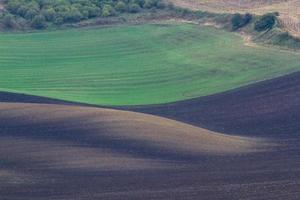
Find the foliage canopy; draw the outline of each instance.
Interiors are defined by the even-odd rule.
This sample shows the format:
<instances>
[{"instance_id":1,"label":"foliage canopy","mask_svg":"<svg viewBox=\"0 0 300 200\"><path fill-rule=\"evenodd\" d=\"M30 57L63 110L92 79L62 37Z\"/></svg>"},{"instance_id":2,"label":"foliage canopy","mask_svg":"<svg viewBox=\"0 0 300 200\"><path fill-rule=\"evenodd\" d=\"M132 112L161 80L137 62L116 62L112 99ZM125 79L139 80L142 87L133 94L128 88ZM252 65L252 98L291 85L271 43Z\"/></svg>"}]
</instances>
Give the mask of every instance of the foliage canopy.
<instances>
[{"instance_id":1,"label":"foliage canopy","mask_svg":"<svg viewBox=\"0 0 300 200\"><path fill-rule=\"evenodd\" d=\"M48 25L53 24L60 25L64 23L72 23L96 17L102 17L115 16L121 13L132 12L140 12L149 9L163 8L163 3L158 0L5 0L5 12L0 16L2 23L8 28L13 28L27 24L34 28L40 29L44 28Z\"/></svg>"},{"instance_id":2,"label":"foliage canopy","mask_svg":"<svg viewBox=\"0 0 300 200\"><path fill-rule=\"evenodd\" d=\"M263 15L257 22L256 20L255 26L255 30L258 31L263 31L268 30L273 28L276 23L277 19L277 17L278 13L270 13Z\"/></svg>"}]
</instances>

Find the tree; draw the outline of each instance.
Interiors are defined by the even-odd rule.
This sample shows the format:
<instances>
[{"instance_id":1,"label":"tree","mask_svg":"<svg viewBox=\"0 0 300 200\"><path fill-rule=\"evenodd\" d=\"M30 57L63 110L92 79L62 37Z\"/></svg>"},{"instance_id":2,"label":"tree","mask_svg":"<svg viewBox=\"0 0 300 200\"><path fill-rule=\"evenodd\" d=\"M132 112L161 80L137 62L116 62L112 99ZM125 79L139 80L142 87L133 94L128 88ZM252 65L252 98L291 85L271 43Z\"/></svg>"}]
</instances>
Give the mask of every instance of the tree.
<instances>
[{"instance_id":1,"label":"tree","mask_svg":"<svg viewBox=\"0 0 300 200\"><path fill-rule=\"evenodd\" d=\"M128 7L129 11L129 12L134 13L135 13L139 12L141 8L138 4L134 3L130 3L132 4L129 4L129 9Z\"/></svg>"},{"instance_id":2,"label":"tree","mask_svg":"<svg viewBox=\"0 0 300 200\"><path fill-rule=\"evenodd\" d=\"M59 25L63 24L64 20L65 19L61 16L56 16L53 22L55 23L53 24Z\"/></svg>"},{"instance_id":3,"label":"tree","mask_svg":"<svg viewBox=\"0 0 300 200\"><path fill-rule=\"evenodd\" d=\"M31 25L32 28L43 28L51 24L59 25L70 22L75 23L96 17L106 17L115 15L126 12L135 13L149 9L164 9L167 5L161 1L163 0L0 0L4 2L6 12L12 15L17 25L21 27ZM3 24L4 14L0 15L0 19ZM9 24L8 22L13 20L8 18L4 20Z\"/></svg>"},{"instance_id":4,"label":"tree","mask_svg":"<svg viewBox=\"0 0 300 200\"><path fill-rule=\"evenodd\" d=\"M19 8L22 4L22 2L17 0L10 0L12 1L8 1L6 5L7 10L14 14L16 14Z\"/></svg>"},{"instance_id":5,"label":"tree","mask_svg":"<svg viewBox=\"0 0 300 200\"><path fill-rule=\"evenodd\" d=\"M25 14L24 17L25 18L31 20L37 15L38 15L38 11L34 9L28 9Z\"/></svg>"},{"instance_id":6,"label":"tree","mask_svg":"<svg viewBox=\"0 0 300 200\"><path fill-rule=\"evenodd\" d=\"M255 26L255 30L260 32L261 31L269 30L273 28L277 20L277 14L275 13L270 13L263 15L257 22L256 20Z\"/></svg>"},{"instance_id":7,"label":"tree","mask_svg":"<svg viewBox=\"0 0 300 200\"><path fill-rule=\"evenodd\" d=\"M101 16L101 9L100 8L95 6L91 6L91 8L90 6L88 10L89 12L89 18L96 17L97 16Z\"/></svg>"},{"instance_id":8,"label":"tree","mask_svg":"<svg viewBox=\"0 0 300 200\"><path fill-rule=\"evenodd\" d=\"M69 12L66 12L65 20L69 22L76 22L80 21L83 17L82 15L76 7L72 7Z\"/></svg>"},{"instance_id":9,"label":"tree","mask_svg":"<svg viewBox=\"0 0 300 200\"><path fill-rule=\"evenodd\" d=\"M124 2L120 1L118 1L115 7L116 10L120 12L124 12L126 10L126 6Z\"/></svg>"},{"instance_id":10,"label":"tree","mask_svg":"<svg viewBox=\"0 0 300 200\"><path fill-rule=\"evenodd\" d=\"M14 16L10 14L6 14L3 16L3 20L2 21L5 27L8 28L15 28L16 26L16 22Z\"/></svg>"},{"instance_id":11,"label":"tree","mask_svg":"<svg viewBox=\"0 0 300 200\"><path fill-rule=\"evenodd\" d=\"M53 21L55 19L56 13L54 9L53 8L50 8L42 10L42 12L41 12L44 17L45 17L47 21Z\"/></svg>"},{"instance_id":12,"label":"tree","mask_svg":"<svg viewBox=\"0 0 300 200\"><path fill-rule=\"evenodd\" d=\"M38 15L34 17L32 21L31 26L37 29L43 29L47 27L46 20L44 16L42 15Z\"/></svg>"},{"instance_id":13,"label":"tree","mask_svg":"<svg viewBox=\"0 0 300 200\"><path fill-rule=\"evenodd\" d=\"M158 1L156 5L157 8L160 9L165 9L167 7L166 3L162 1Z\"/></svg>"},{"instance_id":14,"label":"tree","mask_svg":"<svg viewBox=\"0 0 300 200\"><path fill-rule=\"evenodd\" d=\"M236 13L236 15L235 13L231 19L232 29L232 30L236 30L245 26L252 20L252 15L248 13L244 15L242 15L238 13Z\"/></svg>"},{"instance_id":15,"label":"tree","mask_svg":"<svg viewBox=\"0 0 300 200\"><path fill-rule=\"evenodd\" d=\"M148 9L152 8L156 6L156 1L154 0L145 0L143 7L147 9Z\"/></svg>"},{"instance_id":16,"label":"tree","mask_svg":"<svg viewBox=\"0 0 300 200\"><path fill-rule=\"evenodd\" d=\"M107 4L103 6L102 11L102 16L105 17L106 17L114 15L114 11L115 12L111 5L109 5Z\"/></svg>"}]
</instances>

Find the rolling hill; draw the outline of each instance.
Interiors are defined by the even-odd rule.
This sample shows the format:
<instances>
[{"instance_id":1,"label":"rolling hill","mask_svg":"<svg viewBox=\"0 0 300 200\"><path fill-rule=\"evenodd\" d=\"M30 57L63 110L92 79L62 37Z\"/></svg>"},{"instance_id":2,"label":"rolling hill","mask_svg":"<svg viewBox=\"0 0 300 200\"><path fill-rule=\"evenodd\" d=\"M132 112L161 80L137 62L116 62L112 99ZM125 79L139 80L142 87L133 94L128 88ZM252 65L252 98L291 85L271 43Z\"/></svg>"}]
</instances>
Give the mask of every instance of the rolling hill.
<instances>
[{"instance_id":1,"label":"rolling hill","mask_svg":"<svg viewBox=\"0 0 300 200\"><path fill-rule=\"evenodd\" d=\"M171 199L175 196L179 198L198 199L200 195L204 199L231 199L235 198L250 199L264 199L269 198L278 199L297 199L300 185L299 178L299 157L295 152L295 143L279 143L271 138L242 137L219 134L175 121L149 115L107 109L75 106L13 103L0 103L0 125L1 129L0 152L1 163L0 172L0 193L2 199L71 199L75 197L79 199Z\"/></svg>"},{"instance_id":2,"label":"rolling hill","mask_svg":"<svg viewBox=\"0 0 300 200\"><path fill-rule=\"evenodd\" d=\"M243 135L252 135L264 137L270 136L284 139L291 138L295 139L300 137L300 86L300 73L298 72L292 74L246 86L230 91L209 96L169 104L137 107L127 107L126 109L158 115L186 122L212 130L220 132Z\"/></svg>"},{"instance_id":3,"label":"rolling hill","mask_svg":"<svg viewBox=\"0 0 300 200\"><path fill-rule=\"evenodd\" d=\"M88 199L93 198L114 199L150 198L157 194L157 199L168 198L177 193L181 195L190 190L191 180L199 179L197 184L204 184L200 179L210 178L204 173L211 170L226 181L227 177L216 168L214 162L227 164L226 159L239 159L245 155L259 155L272 150L274 144L270 141L257 138L230 136L208 131L204 129L159 117L137 113L99 108L59 105L12 103L0 103L0 157L1 161L0 172L0 193L2 199L70 199L76 196L76 199ZM175 181L172 185L161 187L171 181L178 178L182 179L179 191ZM186 179L200 171L196 179ZM178 176L166 178L165 175L174 173ZM201 188L194 190L201 193Z\"/></svg>"},{"instance_id":4,"label":"rolling hill","mask_svg":"<svg viewBox=\"0 0 300 200\"><path fill-rule=\"evenodd\" d=\"M4 92L0 93L0 174L0 197L6 200L25 199L39 200L44 199L102 199L106 200L121 199L178 199L205 200L218 199L222 200L243 199L247 200L282 199L297 200L299 196L300 180L299 131L299 72L218 94L169 104L131 107L120 107L125 109L154 114L158 116L105 108L97 108L70 102L34 96ZM220 134L217 130L225 134Z\"/></svg>"},{"instance_id":5,"label":"rolling hill","mask_svg":"<svg viewBox=\"0 0 300 200\"><path fill-rule=\"evenodd\" d=\"M82 29L78 29L20 34L16 33L0 33L0 73L0 90L4 91L31 94L78 102L102 105L129 105L152 104L171 102L207 95L235 88L255 82L300 70L299 53L261 47L252 47L244 45L242 38L232 33L210 27L200 27L196 25L184 24L147 24L149 25L122 26Z\"/></svg>"},{"instance_id":6,"label":"rolling hill","mask_svg":"<svg viewBox=\"0 0 300 200\"><path fill-rule=\"evenodd\" d=\"M0 190L1 198L8 200L43 199L102 199L106 200L121 199L174 199L174 197L181 199L202 199L206 200L215 199L273 199L277 200L284 199L296 200L299 196L300 178L299 168L300 163L298 139L281 140L269 134L262 137L251 135L244 137L221 134L172 120L151 115L108 109L67 105L28 103L7 103L0 103L0 156L1 160L0 173ZM20 98L25 101L25 95ZM17 101L17 94L13 101ZM33 100L30 96L28 101Z\"/></svg>"},{"instance_id":7,"label":"rolling hill","mask_svg":"<svg viewBox=\"0 0 300 200\"><path fill-rule=\"evenodd\" d=\"M172 200L177 199L200 200L299 200L300 186L300 52L249 44L249 37L208 26L184 23L168 21L150 24L106 26L47 31L19 32L4 32L0 34L0 200L135 200ZM283 12L286 4L297 6L298 1L260 0L215 0L209 1L175 0L178 5L218 12L250 11L261 13L279 8L284 18L293 16ZM67 1L76 9L87 6L85 1ZM109 8L107 2L101 1L97 6L102 9L102 4ZM185 12L184 9L172 8L174 12ZM143 5L153 2L141 1ZM116 7L114 1L109 2Z\"/></svg>"}]
</instances>

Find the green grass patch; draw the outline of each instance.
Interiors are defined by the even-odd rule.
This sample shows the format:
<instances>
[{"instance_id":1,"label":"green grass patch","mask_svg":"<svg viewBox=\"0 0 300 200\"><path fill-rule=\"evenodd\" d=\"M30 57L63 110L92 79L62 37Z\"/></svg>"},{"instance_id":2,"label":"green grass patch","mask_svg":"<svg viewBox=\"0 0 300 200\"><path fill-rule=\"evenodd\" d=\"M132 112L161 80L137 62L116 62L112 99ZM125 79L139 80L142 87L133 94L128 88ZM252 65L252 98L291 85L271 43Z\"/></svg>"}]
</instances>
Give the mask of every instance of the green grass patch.
<instances>
[{"instance_id":1,"label":"green grass patch","mask_svg":"<svg viewBox=\"0 0 300 200\"><path fill-rule=\"evenodd\" d=\"M0 90L18 92L80 102L103 105L128 105L165 103L207 95L231 89L254 82L292 72L300 69L300 55L295 53L273 49L248 47L243 44L243 40L235 34L213 28L184 24L152 25L121 26L101 28L77 29L48 32L28 33L24 34L12 33L0 34Z\"/></svg>"}]
</instances>

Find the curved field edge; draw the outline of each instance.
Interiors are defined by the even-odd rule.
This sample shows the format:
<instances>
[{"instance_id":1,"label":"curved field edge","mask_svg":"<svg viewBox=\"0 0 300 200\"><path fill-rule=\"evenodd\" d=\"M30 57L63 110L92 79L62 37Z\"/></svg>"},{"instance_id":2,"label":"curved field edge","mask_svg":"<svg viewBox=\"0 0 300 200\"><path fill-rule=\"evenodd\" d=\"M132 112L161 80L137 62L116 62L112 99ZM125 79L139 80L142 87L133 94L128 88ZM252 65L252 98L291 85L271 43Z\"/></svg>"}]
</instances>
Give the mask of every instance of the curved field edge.
<instances>
[{"instance_id":1,"label":"curved field edge","mask_svg":"<svg viewBox=\"0 0 300 200\"><path fill-rule=\"evenodd\" d=\"M132 111L148 113L173 119L199 126L214 131L230 134L247 135L265 137L272 137L281 139L281 141L293 141L297 144L300 137L300 113L300 72L296 72L288 75L250 85L230 91L212 95L168 104L130 107L123 107L123 109L133 110Z\"/></svg>"},{"instance_id":2,"label":"curved field edge","mask_svg":"<svg viewBox=\"0 0 300 200\"><path fill-rule=\"evenodd\" d=\"M113 109L66 105L23 103L8 103L0 102L1 116L1 127L9 131L1 131L1 137L17 137L38 140L40 137L50 141L64 142L69 139L71 144L84 143L88 141L101 146L124 149L129 152L139 150L134 146L139 146L139 143L144 144L144 148L151 145L166 152L176 151L180 154L189 154L193 155L202 154L237 154L258 151L264 147L264 140L256 138L233 136L218 133L214 132L173 120L153 115ZM72 133L72 137L77 137L82 139L72 141L72 138L68 138L68 133ZM133 145L118 145L119 141L131 143ZM80 137L92 137L91 141ZM14 124L20 124L14 128ZM65 129L64 130L55 131L58 129ZM110 141L113 144L109 145Z\"/></svg>"},{"instance_id":3,"label":"curved field edge","mask_svg":"<svg viewBox=\"0 0 300 200\"><path fill-rule=\"evenodd\" d=\"M276 199L296 199L299 192L299 171L300 159L298 153L295 149L295 140L287 144L273 146L273 141L271 137L264 140L258 138L240 137L220 134L172 120L144 114L107 109L75 106L11 103L0 103L0 156L1 160L0 173L0 194L3 199L47 199L51 198L70 199L75 196L79 199L94 197L105 199L172 199L175 195L180 198L199 199L199 195L204 199L233 199L238 196L247 199L263 197Z\"/></svg>"},{"instance_id":4,"label":"curved field edge","mask_svg":"<svg viewBox=\"0 0 300 200\"><path fill-rule=\"evenodd\" d=\"M208 96L159 105L133 106L119 106L110 108L146 113L171 119L201 127L214 131L222 133L263 137L290 138L299 138L300 123L300 72L290 74L269 80L263 81L232 90ZM21 94L4 92L0 92L0 102L17 103L52 104L69 105L73 105L93 107L100 107L95 105L77 103L69 101L65 101L43 97Z\"/></svg>"},{"instance_id":5,"label":"curved field edge","mask_svg":"<svg viewBox=\"0 0 300 200\"><path fill-rule=\"evenodd\" d=\"M148 24L146 25L109 27L22 34L0 34L0 67L0 87L2 91L16 92L48 97L77 102L101 105L136 105L155 104L173 102L212 94L232 89L255 82L300 70L300 59L297 53L266 48L245 46L242 39L237 35L210 27L203 27L187 24Z\"/></svg>"}]
</instances>

